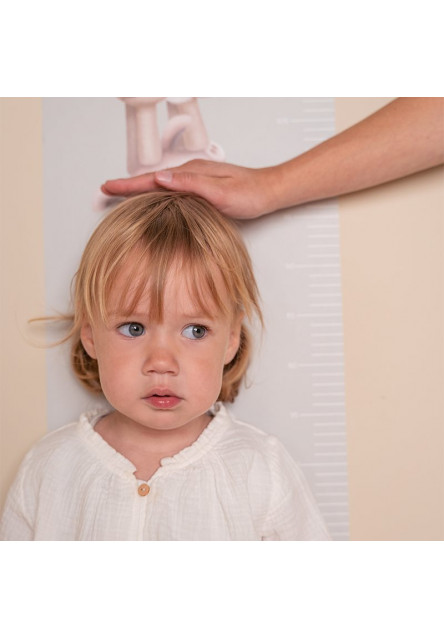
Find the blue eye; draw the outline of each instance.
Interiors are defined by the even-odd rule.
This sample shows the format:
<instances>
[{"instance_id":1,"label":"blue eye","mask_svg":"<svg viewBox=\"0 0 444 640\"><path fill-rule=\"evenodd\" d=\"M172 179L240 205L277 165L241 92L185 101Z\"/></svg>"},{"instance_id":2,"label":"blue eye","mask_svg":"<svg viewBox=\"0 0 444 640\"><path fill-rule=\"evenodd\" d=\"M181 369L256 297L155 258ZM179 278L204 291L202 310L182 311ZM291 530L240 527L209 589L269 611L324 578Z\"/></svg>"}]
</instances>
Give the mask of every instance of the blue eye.
<instances>
[{"instance_id":1,"label":"blue eye","mask_svg":"<svg viewBox=\"0 0 444 640\"><path fill-rule=\"evenodd\" d=\"M193 325L188 326L183 329L182 334L185 337L194 340L199 340L205 337L208 332L207 328L202 325Z\"/></svg>"},{"instance_id":2,"label":"blue eye","mask_svg":"<svg viewBox=\"0 0 444 640\"><path fill-rule=\"evenodd\" d=\"M133 322L134 323L126 323L118 327L118 331L123 335L127 337L133 337L133 338L141 336L145 333L145 329L142 324Z\"/></svg>"}]
</instances>

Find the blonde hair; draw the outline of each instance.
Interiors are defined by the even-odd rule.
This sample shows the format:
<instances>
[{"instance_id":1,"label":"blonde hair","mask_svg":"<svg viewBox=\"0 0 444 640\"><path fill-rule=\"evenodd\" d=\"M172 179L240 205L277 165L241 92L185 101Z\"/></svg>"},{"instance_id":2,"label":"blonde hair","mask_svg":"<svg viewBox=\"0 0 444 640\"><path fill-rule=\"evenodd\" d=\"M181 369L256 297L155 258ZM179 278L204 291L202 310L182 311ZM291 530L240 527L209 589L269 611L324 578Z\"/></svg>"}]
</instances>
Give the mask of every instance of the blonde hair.
<instances>
[{"instance_id":1,"label":"blonde hair","mask_svg":"<svg viewBox=\"0 0 444 640\"><path fill-rule=\"evenodd\" d=\"M208 295L218 311L235 314L243 313L250 322L255 315L262 322L258 291L249 255L235 225L204 199L187 193L160 191L134 197L125 201L107 215L93 233L84 251L74 282L73 298L74 312L69 318L72 324L65 340L72 339L71 362L76 376L91 391L102 392L97 361L88 355L80 339L80 331L83 323L98 318L106 322L108 315L108 302L113 285L126 262L129 253L137 258L127 283L131 284L132 296L128 298L129 285L120 303L129 314L134 310L149 280L150 292L150 317L158 320L162 319L164 286L171 266L180 259L180 265L188 275L192 293L201 309L208 310ZM224 367L221 391L218 400L232 402L237 395L248 366L251 353L250 332L242 321L240 346L233 360ZM231 304L231 309L226 309L215 284L215 267L220 274ZM146 278L138 277L142 271Z\"/></svg>"}]
</instances>

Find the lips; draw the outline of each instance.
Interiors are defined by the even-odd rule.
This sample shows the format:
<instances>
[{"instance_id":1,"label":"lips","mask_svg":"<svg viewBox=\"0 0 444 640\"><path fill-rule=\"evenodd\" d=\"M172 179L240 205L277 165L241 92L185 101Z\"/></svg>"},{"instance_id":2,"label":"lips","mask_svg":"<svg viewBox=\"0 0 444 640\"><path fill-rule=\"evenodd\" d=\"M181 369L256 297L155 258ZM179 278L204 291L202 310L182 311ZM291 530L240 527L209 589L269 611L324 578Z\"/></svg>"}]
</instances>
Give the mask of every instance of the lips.
<instances>
[{"instance_id":1,"label":"lips","mask_svg":"<svg viewBox=\"0 0 444 640\"><path fill-rule=\"evenodd\" d=\"M180 403L182 399L173 393L168 390L152 390L144 399L148 404L156 409L165 410L172 409Z\"/></svg>"}]
</instances>

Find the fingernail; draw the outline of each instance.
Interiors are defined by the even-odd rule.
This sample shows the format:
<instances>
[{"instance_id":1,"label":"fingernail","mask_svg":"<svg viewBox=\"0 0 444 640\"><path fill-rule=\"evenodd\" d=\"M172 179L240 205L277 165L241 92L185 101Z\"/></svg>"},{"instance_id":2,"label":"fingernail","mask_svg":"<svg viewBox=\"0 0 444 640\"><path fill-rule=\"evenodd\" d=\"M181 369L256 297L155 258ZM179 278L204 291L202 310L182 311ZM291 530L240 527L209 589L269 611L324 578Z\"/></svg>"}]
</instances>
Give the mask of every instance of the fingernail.
<instances>
[{"instance_id":1,"label":"fingernail","mask_svg":"<svg viewBox=\"0 0 444 640\"><path fill-rule=\"evenodd\" d=\"M155 173L156 182L157 181L167 183L171 183L172 181L172 177L173 175L171 171L160 171Z\"/></svg>"}]
</instances>

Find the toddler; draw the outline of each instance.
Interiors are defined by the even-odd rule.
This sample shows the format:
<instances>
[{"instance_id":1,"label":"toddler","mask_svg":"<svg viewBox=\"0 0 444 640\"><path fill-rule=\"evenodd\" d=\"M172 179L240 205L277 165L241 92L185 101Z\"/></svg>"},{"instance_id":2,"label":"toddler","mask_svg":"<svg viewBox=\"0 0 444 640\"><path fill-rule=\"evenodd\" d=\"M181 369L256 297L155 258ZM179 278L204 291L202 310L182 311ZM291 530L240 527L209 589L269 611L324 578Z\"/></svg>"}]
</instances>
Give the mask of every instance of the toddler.
<instances>
[{"instance_id":1,"label":"toddler","mask_svg":"<svg viewBox=\"0 0 444 640\"><path fill-rule=\"evenodd\" d=\"M247 322L261 316L257 289L248 253L233 223L202 199L191 195L165 191L141 195L124 202L102 220L88 242L75 278L74 307L68 339L72 340L72 365L77 376L89 390L104 394L112 409L83 413L77 421L48 434L28 452L9 492L0 526L1 540L318 540L329 538L316 504L299 469L277 439L248 424L237 421L225 407L235 399L246 371L251 347Z\"/></svg>"}]
</instances>

